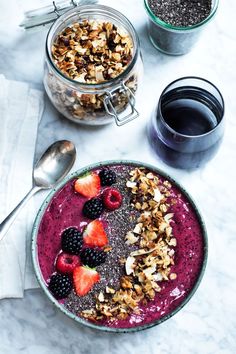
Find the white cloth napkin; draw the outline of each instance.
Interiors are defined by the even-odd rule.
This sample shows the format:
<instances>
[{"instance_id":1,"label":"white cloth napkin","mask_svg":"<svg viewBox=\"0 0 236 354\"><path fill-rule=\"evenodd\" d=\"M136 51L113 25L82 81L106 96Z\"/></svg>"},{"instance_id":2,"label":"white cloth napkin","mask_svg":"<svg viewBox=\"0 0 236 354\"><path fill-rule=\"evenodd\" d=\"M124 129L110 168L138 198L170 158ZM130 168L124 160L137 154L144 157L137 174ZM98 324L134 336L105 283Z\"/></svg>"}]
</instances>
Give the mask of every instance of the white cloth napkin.
<instances>
[{"instance_id":1,"label":"white cloth napkin","mask_svg":"<svg viewBox=\"0 0 236 354\"><path fill-rule=\"evenodd\" d=\"M35 146L37 135L38 124L41 118L44 104L43 97L43 92L32 88L26 83L14 81L9 81L2 75L0 75L0 119L1 123L0 128L0 220L1 222L26 194L32 186L32 169L34 160ZM34 201L32 199L20 213L12 225L4 238L0 243L0 298L17 297L23 297L24 289L37 287L37 284L32 269L30 254L27 250L29 247L32 226L35 215Z\"/></svg>"}]
</instances>

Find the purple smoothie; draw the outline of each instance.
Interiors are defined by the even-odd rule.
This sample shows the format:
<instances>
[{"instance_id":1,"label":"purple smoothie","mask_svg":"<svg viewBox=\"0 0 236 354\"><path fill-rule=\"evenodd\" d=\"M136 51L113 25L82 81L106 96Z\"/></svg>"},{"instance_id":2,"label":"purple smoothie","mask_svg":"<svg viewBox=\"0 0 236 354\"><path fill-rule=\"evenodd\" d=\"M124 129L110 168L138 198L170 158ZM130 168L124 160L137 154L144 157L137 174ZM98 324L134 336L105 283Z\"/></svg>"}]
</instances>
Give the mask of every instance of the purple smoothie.
<instances>
[{"instance_id":1,"label":"purple smoothie","mask_svg":"<svg viewBox=\"0 0 236 354\"><path fill-rule=\"evenodd\" d=\"M126 320L107 320L98 323L108 327L121 328L130 328L150 324L172 313L184 301L196 284L202 269L205 256L205 243L203 235L204 231L197 214L192 205L184 194L172 183L170 200L176 199L174 203L167 212L175 213L171 224L174 236L177 240L177 245L175 251L175 263L170 270L178 275L175 280L160 282L161 290L146 306L140 306L140 313L130 315ZM101 276L101 280L86 296L79 298L74 292L66 299L61 302L70 312L78 316L80 311L94 306L94 296L107 285L118 290L120 277L124 275L124 266L120 265L118 261L121 256L126 257L136 247L124 245L124 236L133 226L129 219L130 213L129 201L131 196L125 185L129 177L129 172L137 166L131 165L111 165L110 167L116 172L118 179L116 188L120 190L124 198L122 206L119 210L112 212L104 212L101 217L109 239L112 250L105 264L96 268ZM66 183L53 197L44 213L39 226L37 240L37 248L38 260L43 279L47 283L51 275L55 270L55 260L61 248L60 243L62 232L69 227L75 227L81 230L91 221L82 215L82 206L87 199L74 191L74 178ZM98 173L101 169L97 168L93 170Z\"/></svg>"}]
</instances>

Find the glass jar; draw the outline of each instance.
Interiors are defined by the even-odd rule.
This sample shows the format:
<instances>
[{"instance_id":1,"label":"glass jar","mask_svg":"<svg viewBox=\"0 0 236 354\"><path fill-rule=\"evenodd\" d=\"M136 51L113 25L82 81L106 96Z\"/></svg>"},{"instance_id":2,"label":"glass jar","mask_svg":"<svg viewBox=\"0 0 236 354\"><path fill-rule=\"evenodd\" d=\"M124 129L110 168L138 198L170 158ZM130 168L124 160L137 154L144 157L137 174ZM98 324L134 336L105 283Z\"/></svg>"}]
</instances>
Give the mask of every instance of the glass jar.
<instances>
[{"instance_id":1,"label":"glass jar","mask_svg":"<svg viewBox=\"0 0 236 354\"><path fill-rule=\"evenodd\" d=\"M44 83L45 89L52 103L61 114L67 118L77 123L88 125L102 125L115 121L117 125L122 125L135 118L139 115L135 107L135 97L143 69L138 36L134 28L127 18L119 12L112 8L102 5L95 4L89 5L78 6L68 11L58 18L49 30L46 42L46 52L44 76ZM132 58L128 66L119 76L104 82L96 84L81 83L74 80L65 75L61 72L53 61L51 49L57 35L67 27L76 22L80 22L84 20L100 20L112 23L118 28L124 29L131 38L133 46Z\"/></svg>"},{"instance_id":2,"label":"glass jar","mask_svg":"<svg viewBox=\"0 0 236 354\"><path fill-rule=\"evenodd\" d=\"M179 27L173 26L161 20L161 19L154 15L149 5L149 0L144 0L144 4L148 17L148 31L149 37L153 45L160 51L166 54L173 55L182 55L190 52L193 47L197 41L202 30L209 22L214 16L218 7L219 0L212 0L212 5L210 13L203 21L194 25L186 27Z\"/></svg>"}]
</instances>

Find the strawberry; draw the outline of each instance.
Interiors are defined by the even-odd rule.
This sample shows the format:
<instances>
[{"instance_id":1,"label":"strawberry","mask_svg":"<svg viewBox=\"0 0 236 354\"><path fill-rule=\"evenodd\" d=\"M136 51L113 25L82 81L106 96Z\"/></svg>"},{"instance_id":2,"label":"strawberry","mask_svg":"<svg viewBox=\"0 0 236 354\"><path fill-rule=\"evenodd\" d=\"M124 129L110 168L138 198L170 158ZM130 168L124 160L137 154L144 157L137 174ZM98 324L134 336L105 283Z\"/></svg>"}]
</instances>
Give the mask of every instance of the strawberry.
<instances>
[{"instance_id":1,"label":"strawberry","mask_svg":"<svg viewBox=\"0 0 236 354\"><path fill-rule=\"evenodd\" d=\"M96 219L88 224L83 234L83 236L84 244L90 246L98 247L102 247L108 244L108 239L102 223L101 221Z\"/></svg>"},{"instance_id":2,"label":"strawberry","mask_svg":"<svg viewBox=\"0 0 236 354\"><path fill-rule=\"evenodd\" d=\"M73 274L73 281L76 293L79 296L83 296L87 294L92 288L94 284L100 280L100 276L98 272L96 270L83 266L79 266L74 269Z\"/></svg>"},{"instance_id":3,"label":"strawberry","mask_svg":"<svg viewBox=\"0 0 236 354\"><path fill-rule=\"evenodd\" d=\"M98 194L101 188L101 185L100 178L96 173L92 172L87 174L86 174L76 180L74 185L75 191L81 194L86 197L91 198L96 197Z\"/></svg>"},{"instance_id":4,"label":"strawberry","mask_svg":"<svg viewBox=\"0 0 236 354\"><path fill-rule=\"evenodd\" d=\"M61 273L66 274L72 273L75 268L81 264L80 259L77 255L73 255L62 252L62 253L59 254L56 261L56 267L57 271Z\"/></svg>"}]
</instances>

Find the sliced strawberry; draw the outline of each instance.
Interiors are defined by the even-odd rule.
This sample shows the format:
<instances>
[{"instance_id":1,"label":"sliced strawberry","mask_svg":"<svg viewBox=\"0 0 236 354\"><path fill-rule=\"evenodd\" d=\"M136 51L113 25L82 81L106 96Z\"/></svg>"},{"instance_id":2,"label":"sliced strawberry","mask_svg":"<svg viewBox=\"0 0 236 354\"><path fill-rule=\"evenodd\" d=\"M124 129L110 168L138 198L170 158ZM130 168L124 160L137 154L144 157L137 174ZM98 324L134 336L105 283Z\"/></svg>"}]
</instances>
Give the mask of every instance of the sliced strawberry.
<instances>
[{"instance_id":1,"label":"sliced strawberry","mask_svg":"<svg viewBox=\"0 0 236 354\"><path fill-rule=\"evenodd\" d=\"M98 247L102 247L108 244L108 239L102 223L101 221L96 219L88 224L83 234L83 236L84 244L90 246Z\"/></svg>"},{"instance_id":2,"label":"sliced strawberry","mask_svg":"<svg viewBox=\"0 0 236 354\"><path fill-rule=\"evenodd\" d=\"M81 194L86 197L91 198L96 197L98 194L101 188L101 184L99 176L95 173L93 172L91 173L85 174L85 175L77 179L74 185L75 191Z\"/></svg>"},{"instance_id":3,"label":"sliced strawberry","mask_svg":"<svg viewBox=\"0 0 236 354\"><path fill-rule=\"evenodd\" d=\"M94 284L100 280L100 276L98 272L96 270L83 266L79 266L74 269L73 276L73 281L76 293L79 296L83 296L87 294L92 288Z\"/></svg>"},{"instance_id":4,"label":"sliced strawberry","mask_svg":"<svg viewBox=\"0 0 236 354\"><path fill-rule=\"evenodd\" d=\"M80 259L77 255L73 255L62 252L62 253L59 254L56 261L56 268L60 273L67 274L72 273L75 268L81 264Z\"/></svg>"}]
</instances>

